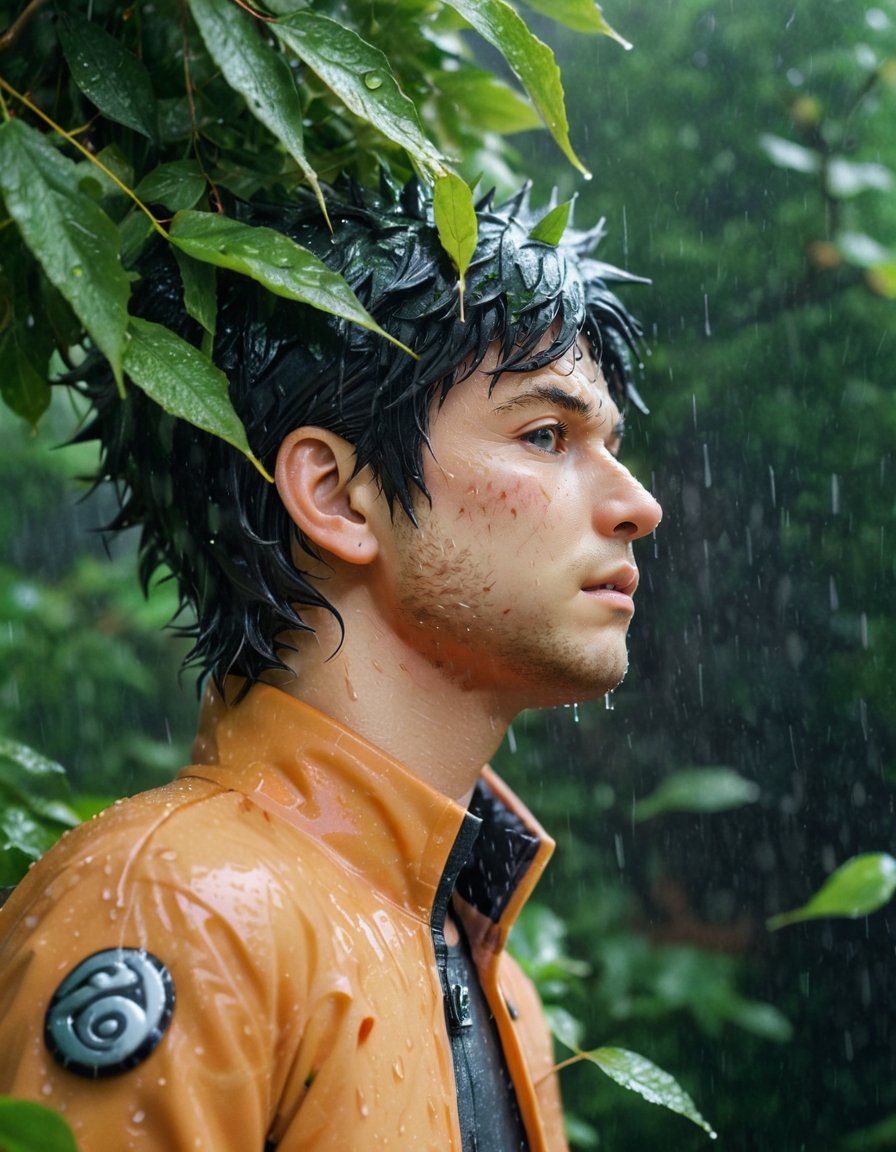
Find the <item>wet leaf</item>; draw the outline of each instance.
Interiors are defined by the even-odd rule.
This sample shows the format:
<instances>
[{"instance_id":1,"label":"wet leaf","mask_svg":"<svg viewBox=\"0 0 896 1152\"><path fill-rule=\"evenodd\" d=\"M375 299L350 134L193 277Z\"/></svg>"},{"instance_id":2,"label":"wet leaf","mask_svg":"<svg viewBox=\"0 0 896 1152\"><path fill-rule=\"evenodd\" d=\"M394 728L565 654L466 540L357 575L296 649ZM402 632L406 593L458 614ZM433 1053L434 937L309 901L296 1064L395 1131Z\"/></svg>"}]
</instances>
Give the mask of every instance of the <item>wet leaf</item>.
<instances>
[{"instance_id":1,"label":"wet leaf","mask_svg":"<svg viewBox=\"0 0 896 1152\"><path fill-rule=\"evenodd\" d=\"M501 79L485 71L464 65L454 72L439 71L436 80L436 85L443 98L452 102L457 107L475 109L477 125L485 131L509 134L541 127L541 120L531 103Z\"/></svg>"},{"instance_id":2,"label":"wet leaf","mask_svg":"<svg viewBox=\"0 0 896 1152\"><path fill-rule=\"evenodd\" d=\"M0 1146L7 1152L78 1152L77 1145L69 1127L63 1117L56 1112L33 1102L0 1096Z\"/></svg>"},{"instance_id":3,"label":"wet leaf","mask_svg":"<svg viewBox=\"0 0 896 1152\"><path fill-rule=\"evenodd\" d=\"M38 370L19 343L17 331L11 330L0 338L0 395L7 406L34 428L50 404L51 390L47 379Z\"/></svg>"},{"instance_id":4,"label":"wet leaf","mask_svg":"<svg viewBox=\"0 0 896 1152\"><path fill-rule=\"evenodd\" d=\"M464 319L463 303L465 286L465 276L476 247L478 227L471 189L461 178L450 172L436 181L433 197L434 218L441 243L459 273L460 317Z\"/></svg>"},{"instance_id":5,"label":"wet leaf","mask_svg":"<svg viewBox=\"0 0 896 1152\"><path fill-rule=\"evenodd\" d=\"M217 316L216 272L214 265L194 259L175 248L175 257L182 281L184 296L184 305L187 313L201 325L211 336L215 335Z\"/></svg>"},{"instance_id":6,"label":"wet leaf","mask_svg":"<svg viewBox=\"0 0 896 1152\"><path fill-rule=\"evenodd\" d=\"M340 275L330 270L319 258L279 232L265 227L255 227L212 213L189 211L178 213L171 224L170 239L175 246L194 258L247 275L277 295L305 303L376 332L400 347L405 347L379 327Z\"/></svg>"},{"instance_id":7,"label":"wet leaf","mask_svg":"<svg viewBox=\"0 0 896 1152\"><path fill-rule=\"evenodd\" d=\"M889 902L896 891L896 859L885 853L870 853L857 856L847 861L831 874L816 894L803 907L771 917L766 924L770 931L795 923L816 918L840 917L853 919L869 915Z\"/></svg>"},{"instance_id":8,"label":"wet leaf","mask_svg":"<svg viewBox=\"0 0 896 1152\"><path fill-rule=\"evenodd\" d=\"M243 426L230 401L226 377L209 358L162 325L132 317L124 367L133 382L166 411L226 441L246 456L267 479L271 479L251 452Z\"/></svg>"},{"instance_id":9,"label":"wet leaf","mask_svg":"<svg viewBox=\"0 0 896 1152\"><path fill-rule=\"evenodd\" d=\"M94 23L74 13L61 11L56 15L59 39L73 79L80 89L105 116L151 139L157 137L157 114L155 97L149 73L143 62L123 47L119 40Z\"/></svg>"},{"instance_id":10,"label":"wet leaf","mask_svg":"<svg viewBox=\"0 0 896 1152\"><path fill-rule=\"evenodd\" d=\"M384 135L405 149L430 180L445 172L444 163L438 150L423 133L414 103L400 90L387 58L381 51L361 38L355 31L320 14L305 10L294 13L272 24L272 30L345 104L354 114L370 122Z\"/></svg>"},{"instance_id":11,"label":"wet leaf","mask_svg":"<svg viewBox=\"0 0 896 1152\"><path fill-rule=\"evenodd\" d=\"M146 174L135 189L136 194L140 199L150 203L158 203L173 212L194 207L205 191L206 185L205 178L197 162L192 160L180 160L159 165Z\"/></svg>"},{"instance_id":12,"label":"wet leaf","mask_svg":"<svg viewBox=\"0 0 896 1152\"><path fill-rule=\"evenodd\" d=\"M512 7L503 0L446 0L447 4L460 14L484 39L500 51L541 114L547 128L571 163L586 176L591 176L579 160L571 146L560 74L553 54L549 47L535 37Z\"/></svg>"},{"instance_id":13,"label":"wet leaf","mask_svg":"<svg viewBox=\"0 0 896 1152\"><path fill-rule=\"evenodd\" d=\"M579 32L605 35L615 40L627 50L633 46L617 33L605 20L600 5L593 0L525 0L527 7L549 17L556 22Z\"/></svg>"},{"instance_id":14,"label":"wet leaf","mask_svg":"<svg viewBox=\"0 0 896 1152\"><path fill-rule=\"evenodd\" d=\"M731 769L723 767L709 767L684 770L672 774L664 779L650 795L636 802L634 816L635 821L642 821L667 812L717 812L735 808L757 801L761 789L753 782L747 780Z\"/></svg>"},{"instance_id":15,"label":"wet leaf","mask_svg":"<svg viewBox=\"0 0 896 1152\"><path fill-rule=\"evenodd\" d=\"M230 86L244 97L252 114L274 134L297 164L318 198L325 216L326 211L317 176L307 160L302 129L304 113L295 80L287 62L262 35L266 25L229 0L189 0L189 7L209 52Z\"/></svg>"},{"instance_id":16,"label":"wet leaf","mask_svg":"<svg viewBox=\"0 0 896 1152\"><path fill-rule=\"evenodd\" d=\"M78 823L78 817L69 804L69 786L64 768L28 746L5 738L0 738L0 794L6 798L15 797L30 811L60 824L72 826Z\"/></svg>"},{"instance_id":17,"label":"wet leaf","mask_svg":"<svg viewBox=\"0 0 896 1152\"><path fill-rule=\"evenodd\" d=\"M94 342L109 361L117 381L121 381L129 288L128 280L119 260L119 232L114 224L92 199L77 190L76 164L59 154L41 134L16 118L0 125L0 184L9 214L13 217L29 249L41 264L50 280L67 300Z\"/></svg>"},{"instance_id":18,"label":"wet leaf","mask_svg":"<svg viewBox=\"0 0 896 1152\"><path fill-rule=\"evenodd\" d=\"M557 246L560 241L567 226L572 204L571 200L556 206L547 213L535 226L529 233L530 239Z\"/></svg>"},{"instance_id":19,"label":"wet leaf","mask_svg":"<svg viewBox=\"0 0 896 1152\"><path fill-rule=\"evenodd\" d=\"M685 1117L704 1130L714 1139L717 1135L696 1108L691 1098L671 1075L641 1055L622 1048L602 1047L589 1052L578 1053L580 1057L593 1063L618 1084L640 1095L649 1102L660 1105Z\"/></svg>"}]
</instances>

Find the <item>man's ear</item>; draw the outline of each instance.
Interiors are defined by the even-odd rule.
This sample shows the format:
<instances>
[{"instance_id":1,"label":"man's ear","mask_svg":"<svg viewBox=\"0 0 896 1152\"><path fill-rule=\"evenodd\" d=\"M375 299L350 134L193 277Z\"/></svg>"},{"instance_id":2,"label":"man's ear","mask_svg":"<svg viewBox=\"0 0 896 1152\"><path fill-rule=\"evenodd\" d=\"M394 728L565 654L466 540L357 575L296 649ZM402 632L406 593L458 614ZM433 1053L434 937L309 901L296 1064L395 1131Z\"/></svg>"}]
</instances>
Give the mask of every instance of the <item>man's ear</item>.
<instances>
[{"instance_id":1,"label":"man's ear","mask_svg":"<svg viewBox=\"0 0 896 1152\"><path fill-rule=\"evenodd\" d=\"M375 560L379 547L377 531L382 495L367 467L355 475L356 454L353 446L337 434L315 426L304 426L290 432L281 444L276 461L275 480L279 495L290 516L305 536L320 549L349 563L368 564Z\"/></svg>"}]
</instances>

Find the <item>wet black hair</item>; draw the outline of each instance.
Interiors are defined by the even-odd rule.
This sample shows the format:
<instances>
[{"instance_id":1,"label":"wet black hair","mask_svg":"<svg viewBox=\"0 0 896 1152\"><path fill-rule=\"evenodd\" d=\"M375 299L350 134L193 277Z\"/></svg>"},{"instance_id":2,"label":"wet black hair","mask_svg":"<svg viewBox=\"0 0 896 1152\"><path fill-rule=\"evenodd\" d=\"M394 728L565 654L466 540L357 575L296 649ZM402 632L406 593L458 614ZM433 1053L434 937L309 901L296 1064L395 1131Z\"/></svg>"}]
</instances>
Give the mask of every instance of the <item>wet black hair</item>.
<instances>
[{"instance_id":1,"label":"wet black hair","mask_svg":"<svg viewBox=\"0 0 896 1152\"><path fill-rule=\"evenodd\" d=\"M230 210L246 223L278 229L342 274L379 325L415 352L417 360L370 330L271 294L243 276L220 274L213 359L228 377L231 398L255 454L272 473L279 445L291 430L306 423L329 429L355 446L358 470L369 465L390 502L415 522L414 501L428 496L422 470L432 404L476 369L494 341L501 347L493 382L503 372L530 372L560 358L582 334L621 408L628 400L643 408L632 381L632 357L639 348L640 328L606 284L639 279L590 256L603 233L603 221L586 233L568 229L558 246L529 238L536 221L526 189L497 207L489 195L477 204L478 242L466 279L462 322L456 273L438 240L430 202L415 182L399 190L385 182L378 193L348 185L325 192L333 233L310 195L276 207L236 203ZM177 582L182 610L195 612L195 622L181 628L195 640L188 662L213 676L220 688L229 673L243 677L247 686L272 669L282 669L286 632L309 629L300 612L306 607L324 607L340 618L321 590L294 562L293 542L315 557L314 548L295 527L272 485L231 445L165 413L133 385L121 401L108 371L98 365L83 374L82 387L94 409L85 436L101 440L101 476L115 483L121 509L111 529L140 526L139 569L144 588L167 567ZM164 243L143 261L131 308L136 315L167 324L198 346L203 333L186 312L178 266ZM551 343L536 352L546 334Z\"/></svg>"}]
</instances>

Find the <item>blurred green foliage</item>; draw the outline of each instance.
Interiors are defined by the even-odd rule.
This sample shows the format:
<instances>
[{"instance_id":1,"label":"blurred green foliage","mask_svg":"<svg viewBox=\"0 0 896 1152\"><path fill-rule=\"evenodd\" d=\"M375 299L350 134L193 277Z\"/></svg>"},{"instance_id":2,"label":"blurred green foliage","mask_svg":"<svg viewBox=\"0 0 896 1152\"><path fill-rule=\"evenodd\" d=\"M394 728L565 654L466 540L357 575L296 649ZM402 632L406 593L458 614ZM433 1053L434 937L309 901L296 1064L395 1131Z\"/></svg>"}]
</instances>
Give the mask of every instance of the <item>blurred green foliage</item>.
<instances>
[{"instance_id":1,"label":"blurred green foliage","mask_svg":"<svg viewBox=\"0 0 896 1152\"><path fill-rule=\"evenodd\" d=\"M891 850L896 754L896 620L893 613L896 413L892 265L896 244L896 6L838 0L825 4L620 0L611 17L636 46L624 59L568 36L557 47L569 88L572 131L595 174L576 205L583 220L599 210L609 217L608 257L654 279L635 305L649 321L644 395L653 412L633 419L627 457L665 506L665 521L638 553L643 578L631 638L632 670L607 713L602 705L519 721L499 763L560 840L543 897L568 925L568 951L593 966L578 1010L587 1043L625 1044L675 1071L731 1149L837 1148L857 1132L873 1133L876 1147L892 1146L893 1079L892 904L868 919L809 922L768 936L767 918L805 903L835 869L854 856ZM670 1121L631 1107L575 1068L563 1080L569 1106L613 1152L666 1144ZM756 802L710 814L705 791L695 791L692 808L636 821L639 802L684 771L723 767L759 790ZM534 140L522 146L532 172L546 173L547 155ZM675 1148L703 1148L703 1137L678 1124ZM572 187L564 172L549 173L564 197Z\"/></svg>"}]
</instances>

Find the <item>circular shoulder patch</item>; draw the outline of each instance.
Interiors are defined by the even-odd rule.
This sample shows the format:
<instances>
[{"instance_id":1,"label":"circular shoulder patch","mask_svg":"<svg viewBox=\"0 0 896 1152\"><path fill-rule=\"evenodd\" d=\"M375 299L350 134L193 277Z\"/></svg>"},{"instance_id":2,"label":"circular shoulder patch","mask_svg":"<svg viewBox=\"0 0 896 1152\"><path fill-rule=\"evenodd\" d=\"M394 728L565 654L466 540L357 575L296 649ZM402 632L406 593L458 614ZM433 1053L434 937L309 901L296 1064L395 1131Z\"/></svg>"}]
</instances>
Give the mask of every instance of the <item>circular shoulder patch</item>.
<instances>
[{"instance_id":1,"label":"circular shoulder patch","mask_svg":"<svg viewBox=\"0 0 896 1152\"><path fill-rule=\"evenodd\" d=\"M128 1071L146 1059L159 1043L171 1019L175 1000L174 984L166 967L159 959L143 949L113 948L98 952L85 959L63 980L51 1000L45 1019L44 1035L47 1047L56 1060L69 1071L91 1078L112 1076Z\"/></svg>"}]
</instances>

